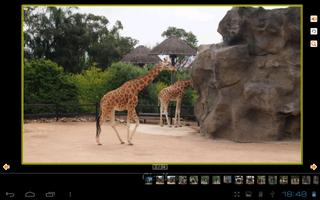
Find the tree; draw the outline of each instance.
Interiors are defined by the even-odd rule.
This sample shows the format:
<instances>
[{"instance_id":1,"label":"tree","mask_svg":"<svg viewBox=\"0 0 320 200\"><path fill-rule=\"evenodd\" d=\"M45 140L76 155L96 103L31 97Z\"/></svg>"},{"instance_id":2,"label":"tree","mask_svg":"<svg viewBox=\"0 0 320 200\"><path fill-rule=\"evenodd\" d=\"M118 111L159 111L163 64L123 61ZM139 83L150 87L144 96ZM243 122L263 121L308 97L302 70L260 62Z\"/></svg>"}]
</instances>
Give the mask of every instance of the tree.
<instances>
[{"instance_id":1,"label":"tree","mask_svg":"<svg viewBox=\"0 0 320 200\"><path fill-rule=\"evenodd\" d=\"M196 48L197 48L197 43L198 41L195 35L191 32L186 32L184 29L180 28L173 27L169 26L167 30L162 33L161 36L164 37L168 38L172 36L175 36L187 42L191 47Z\"/></svg>"},{"instance_id":2,"label":"tree","mask_svg":"<svg viewBox=\"0 0 320 200\"><path fill-rule=\"evenodd\" d=\"M98 16L91 14L85 14L75 13L76 7L48 7L43 9L32 7L25 7L24 12L24 39L25 57L28 59L36 59L43 58L52 60L62 66L66 72L78 73L95 63L100 68L105 68L115 61L119 61L123 55L131 51L138 41L129 37L121 37L119 31L124 28L119 20L111 29L108 29L109 22L107 18L103 16Z\"/></svg>"}]
</instances>

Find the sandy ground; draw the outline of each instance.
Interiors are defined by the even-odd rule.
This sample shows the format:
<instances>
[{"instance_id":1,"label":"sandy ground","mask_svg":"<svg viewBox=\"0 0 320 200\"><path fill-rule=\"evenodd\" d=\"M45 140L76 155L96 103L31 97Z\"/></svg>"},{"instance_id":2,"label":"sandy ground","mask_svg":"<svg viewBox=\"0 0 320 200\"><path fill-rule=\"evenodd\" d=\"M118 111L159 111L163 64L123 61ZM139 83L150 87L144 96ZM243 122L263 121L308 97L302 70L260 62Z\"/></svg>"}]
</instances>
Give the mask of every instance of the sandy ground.
<instances>
[{"instance_id":1,"label":"sandy ground","mask_svg":"<svg viewBox=\"0 0 320 200\"><path fill-rule=\"evenodd\" d=\"M95 142L95 122L56 122L54 123L30 123L24 124L23 149L23 164L42 163L75 163L80 162L89 164L100 163L122 163L129 162L133 163L146 162L150 163L161 162L167 163L180 162L197 163L201 162L212 163L223 163L244 162L257 163L264 162L271 163L288 162L296 164L300 162L300 141L294 141L271 142L259 143L237 143L230 141L209 139L202 136L190 127L172 128L153 125L140 124L133 139L134 146L123 144L121 145L111 127L107 125L102 125L101 141L104 145L98 146ZM122 125L118 127L121 136L126 142L126 127Z\"/></svg>"}]
</instances>

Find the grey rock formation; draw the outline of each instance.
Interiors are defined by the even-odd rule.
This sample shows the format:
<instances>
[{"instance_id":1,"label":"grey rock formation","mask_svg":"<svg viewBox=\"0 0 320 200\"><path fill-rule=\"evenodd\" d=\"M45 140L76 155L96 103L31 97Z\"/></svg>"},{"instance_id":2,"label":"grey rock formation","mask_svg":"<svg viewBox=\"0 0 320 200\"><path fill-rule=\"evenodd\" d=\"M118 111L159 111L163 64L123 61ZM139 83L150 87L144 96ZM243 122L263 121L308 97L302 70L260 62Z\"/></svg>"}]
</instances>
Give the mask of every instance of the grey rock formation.
<instances>
[{"instance_id":1,"label":"grey rock formation","mask_svg":"<svg viewBox=\"0 0 320 200\"><path fill-rule=\"evenodd\" d=\"M216 138L226 138L236 141L242 142L275 140L300 137L300 12L300 8L293 8L266 10L262 8L242 7L237 7L230 10L219 24L218 32L223 36L224 43L214 44L207 49L198 54L192 65L192 76L194 87L199 92L199 98L195 106L196 116L200 123L201 133Z\"/></svg>"}]
</instances>

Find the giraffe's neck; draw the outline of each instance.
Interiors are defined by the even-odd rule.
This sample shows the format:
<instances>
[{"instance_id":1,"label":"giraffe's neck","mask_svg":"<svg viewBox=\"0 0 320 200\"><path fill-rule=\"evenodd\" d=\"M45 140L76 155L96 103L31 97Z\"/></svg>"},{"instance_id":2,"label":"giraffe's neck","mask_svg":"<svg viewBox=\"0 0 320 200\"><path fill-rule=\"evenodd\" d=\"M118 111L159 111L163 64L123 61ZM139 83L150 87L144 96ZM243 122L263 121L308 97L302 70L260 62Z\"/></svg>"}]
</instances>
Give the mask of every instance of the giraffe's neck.
<instances>
[{"instance_id":1,"label":"giraffe's neck","mask_svg":"<svg viewBox=\"0 0 320 200\"><path fill-rule=\"evenodd\" d=\"M159 64L152 69L145 75L139 78L138 78L134 81L135 83L135 89L139 92L149 85L159 74L161 72L161 68Z\"/></svg>"}]
</instances>

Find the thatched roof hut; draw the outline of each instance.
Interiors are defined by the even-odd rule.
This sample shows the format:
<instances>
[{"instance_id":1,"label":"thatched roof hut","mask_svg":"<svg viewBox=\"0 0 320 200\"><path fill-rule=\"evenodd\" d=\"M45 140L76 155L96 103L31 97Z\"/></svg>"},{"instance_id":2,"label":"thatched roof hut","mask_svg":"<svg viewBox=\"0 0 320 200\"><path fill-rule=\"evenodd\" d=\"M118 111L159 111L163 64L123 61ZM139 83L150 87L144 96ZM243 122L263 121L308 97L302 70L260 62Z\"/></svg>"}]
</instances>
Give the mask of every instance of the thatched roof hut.
<instances>
[{"instance_id":1,"label":"thatched roof hut","mask_svg":"<svg viewBox=\"0 0 320 200\"><path fill-rule=\"evenodd\" d=\"M165 40L161 43L155 47L151 50L150 54L159 55L163 55L188 56L196 55L197 51L188 45L185 41L180 39L177 37L172 36Z\"/></svg>"},{"instance_id":2,"label":"thatched roof hut","mask_svg":"<svg viewBox=\"0 0 320 200\"><path fill-rule=\"evenodd\" d=\"M150 53L152 55L169 55L171 60L172 65L175 66L176 64L176 60L177 56L191 56L196 55L197 51L198 50L194 49L188 45L185 41L180 39L180 38L173 36L168 38L152 49ZM174 72L172 72L171 75L171 83L175 82L176 76Z\"/></svg>"},{"instance_id":3,"label":"thatched roof hut","mask_svg":"<svg viewBox=\"0 0 320 200\"><path fill-rule=\"evenodd\" d=\"M159 62L162 60L156 55L151 55L149 54L151 50L148 48L142 45L141 45L137 47L132 51L123 57L122 62L137 64L141 66L145 64L154 64Z\"/></svg>"}]
</instances>

